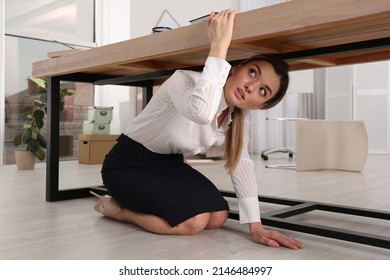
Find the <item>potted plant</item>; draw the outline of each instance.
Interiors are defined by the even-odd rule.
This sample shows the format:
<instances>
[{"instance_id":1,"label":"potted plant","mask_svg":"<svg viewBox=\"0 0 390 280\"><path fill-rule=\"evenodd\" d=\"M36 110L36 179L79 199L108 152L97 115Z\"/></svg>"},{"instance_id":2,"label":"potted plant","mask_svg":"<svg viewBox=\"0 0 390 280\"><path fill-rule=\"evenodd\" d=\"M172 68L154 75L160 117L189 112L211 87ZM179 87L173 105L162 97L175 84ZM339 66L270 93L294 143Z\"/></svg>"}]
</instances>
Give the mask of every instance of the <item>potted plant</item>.
<instances>
[{"instance_id":1,"label":"potted plant","mask_svg":"<svg viewBox=\"0 0 390 280\"><path fill-rule=\"evenodd\" d=\"M35 157L42 161L45 159L46 138L41 131L44 125L44 119L46 114L47 90L47 84L46 80L30 76L27 78L39 88L39 96L30 104L23 107L21 111L24 122L22 132L18 133L13 139L13 143L16 147L22 144L26 146L25 152L27 159L18 160L23 152L21 151L15 151L15 158L18 169L34 169ZM64 97L73 95L75 93L74 89L65 88L60 91L60 110L63 110L64 106ZM29 164L33 167L24 166L24 164L32 161L34 162Z\"/></svg>"}]
</instances>

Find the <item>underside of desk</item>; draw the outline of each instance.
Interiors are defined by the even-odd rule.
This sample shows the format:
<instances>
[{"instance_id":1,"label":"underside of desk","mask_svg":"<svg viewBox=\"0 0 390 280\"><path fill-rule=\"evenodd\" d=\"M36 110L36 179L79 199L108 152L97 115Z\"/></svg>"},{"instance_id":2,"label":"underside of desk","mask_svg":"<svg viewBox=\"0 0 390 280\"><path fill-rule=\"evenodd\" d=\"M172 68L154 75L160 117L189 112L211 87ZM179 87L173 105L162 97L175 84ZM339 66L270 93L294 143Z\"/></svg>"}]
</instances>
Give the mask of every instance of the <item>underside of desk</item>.
<instances>
[{"instance_id":1,"label":"underside of desk","mask_svg":"<svg viewBox=\"0 0 390 280\"><path fill-rule=\"evenodd\" d=\"M315 49L338 46L351 43L371 42L374 47L357 49L352 52L331 52L311 57L307 55L288 61L292 70L309 69L364 62L390 59L390 52L389 43L378 44L374 41L380 39L390 41L390 2L386 0L359 1L355 0L301 0L287 2L237 14L235 29L227 61L238 61L256 54L271 53L285 54L295 52L305 52ZM209 51L209 39L207 33L207 21L179 28L166 32L157 33L121 42L92 49L80 51L38 62L33 64L33 76L40 77L45 77L79 73L97 74L115 77L131 76L181 68L189 68L203 65Z\"/></svg>"}]
</instances>

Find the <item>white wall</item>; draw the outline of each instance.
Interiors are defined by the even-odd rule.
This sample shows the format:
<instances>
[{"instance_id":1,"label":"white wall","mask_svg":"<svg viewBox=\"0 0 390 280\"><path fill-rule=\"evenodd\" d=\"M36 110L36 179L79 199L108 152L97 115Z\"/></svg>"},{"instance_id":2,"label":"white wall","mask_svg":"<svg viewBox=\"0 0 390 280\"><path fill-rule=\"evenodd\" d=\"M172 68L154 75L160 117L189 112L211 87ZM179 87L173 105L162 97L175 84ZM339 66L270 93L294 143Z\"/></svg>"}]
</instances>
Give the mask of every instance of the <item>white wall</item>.
<instances>
[{"instance_id":1,"label":"white wall","mask_svg":"<svg viewBox=\"0 0 390 280\"><path fill-rule=\"evenodd\" d=\"M293 71L289 72L290 80L289 86L287 92L290 93L302 93L313 92L314 90L313 80L314 78L313 74L313 70L303 70L299 71Z\"/></svg>"},{"instance_id":2,"label":"white wall","mask_svg":"<svg viewBox=\"0 0 390 280\"><path fill-rule=\"evenodd\" d=\"M96 37L97 45L100 46L121 41L128 40L130 37L130 1L126 0L117 0L113 1L105 0L97 0L96 3L97 10L96 29ZM95 106L113 106L113 121L111 122L110 133L113 134L120 134L125 128L127 120L135 116L135 101L132 100L135 96L131 88L122 86L95 86Z\"/></svg>"},{"instance_id":3,"label":"white wall","mask_svg":"<svg viewBox=\"0 0 390 280\"><path fill-rule=\"evenodd\" d=\"M177 21L180 26L190 25L189 20L191 20L208 14L212 11L218 11L228 8L238 10L239 8L239 0L221 0L217 1L203 0L198 0L193 2L178 0L166 0L162 1L148 0L143 0L141 1L131 1L131 14L130 18L131 26L131 37L133 38L148 35L152 33L152 28L156 26L165 9L167 10L172 17Z\"/></svg>"}]
</instances>

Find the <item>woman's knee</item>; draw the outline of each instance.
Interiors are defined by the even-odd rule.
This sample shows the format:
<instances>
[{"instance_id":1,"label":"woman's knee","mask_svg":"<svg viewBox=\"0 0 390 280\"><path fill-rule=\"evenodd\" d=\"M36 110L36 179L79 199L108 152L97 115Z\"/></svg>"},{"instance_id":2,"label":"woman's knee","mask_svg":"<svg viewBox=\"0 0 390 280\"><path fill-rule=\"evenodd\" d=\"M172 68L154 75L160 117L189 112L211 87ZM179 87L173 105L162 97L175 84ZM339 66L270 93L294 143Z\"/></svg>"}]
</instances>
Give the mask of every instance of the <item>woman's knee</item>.
<instances>
[{"instance_id":1,"label":"woman's knee","mask_svg":"<svg viewBox=\"0 0 390 280\"><path fill-rule=\"evenodd\" d=\"M210 219L210 213L201 213L203 214L199 214L189 219L182 224L183 230L184 230L186 234L194 234L198 233L204 229L207 225Z\"/></svg>"},{"instance_id":2,"label":"woman's knee","mask_svg":"<svg viewBox=\"0 0 390 280\"><path fill-rule=\"evenodd\" d=\"M228 210L223 211L211 212L199 214L187 220L178 226L179 234L187 234L191 235L196 234L200 232L205 229L216 229L222 226L226 221L228 217Z\"/></svg>"},{"instance_id":3,"label":"woman's knee","mask_svg":"<svg viewBox=\"0 0 390 280\"><path fill-rule=\"evenodd\" d=\"M229 212L226 210L223 211L213 212L210 213L210 218L208 223L206 227L206 229L216 229L220 227L225 223L228 218Z\"/></svg>"}]
</instances>

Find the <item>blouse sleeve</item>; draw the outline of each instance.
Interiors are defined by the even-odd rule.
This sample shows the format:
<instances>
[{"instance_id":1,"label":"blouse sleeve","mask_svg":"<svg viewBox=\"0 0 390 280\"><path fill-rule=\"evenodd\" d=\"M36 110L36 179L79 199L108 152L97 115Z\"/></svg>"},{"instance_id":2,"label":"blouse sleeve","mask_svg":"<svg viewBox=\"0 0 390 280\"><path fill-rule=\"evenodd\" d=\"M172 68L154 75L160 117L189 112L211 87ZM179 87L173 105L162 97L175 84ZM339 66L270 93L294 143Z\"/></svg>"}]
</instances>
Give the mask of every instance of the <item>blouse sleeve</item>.
<instances>
[{"instance_id":1,"label":"blouse sleeve","mask_svg":"<svg viewBox=\"0 0 390 280\"><path fill-rule=\"evenodd\" d=\"M232 181L238 200L240 223L251 223L260 221L260 213L258 197L257 184L254 169L254 164L249 155L248 149L250 130L250 121L249 116L250 112L249 110L245 112L244 137L244 140L242 153L241 158L235 170L231 173L231 177Z\"/></svg>"},{"instance_id":2,"label":"blouse sleeve","mask_svg":"<svg viewBox=\"0 0 390 280\"><path fill-rule=\"evenodd\" d=\"M216 114L223 92L223 88L227 79L231 66L224 60L213 57L208 57L203 70L199 79L195 79L195 76L190 74L188 71L178 70L165 82L164 86L165 86L171 101L180 113L190 120L200 124L210 124Z\"/></svg>"}]
</instances>

